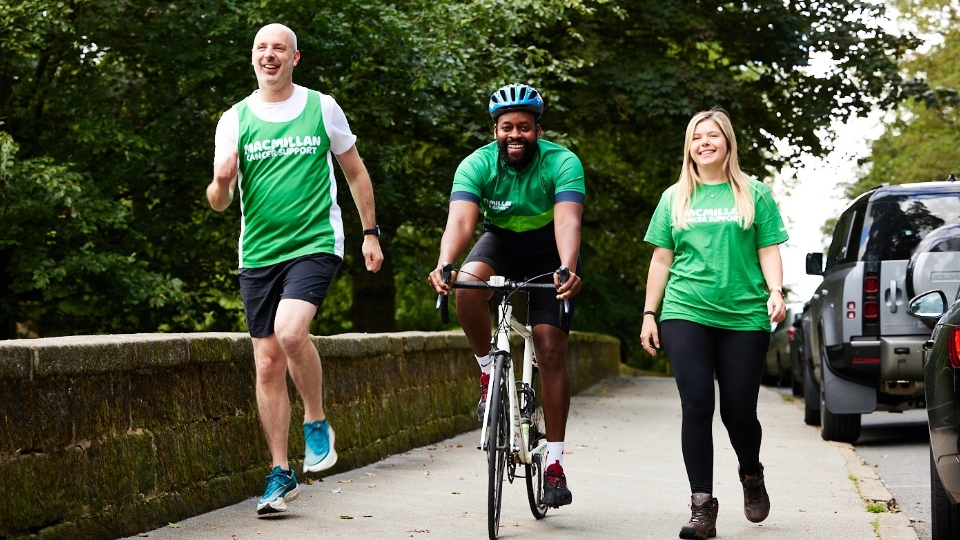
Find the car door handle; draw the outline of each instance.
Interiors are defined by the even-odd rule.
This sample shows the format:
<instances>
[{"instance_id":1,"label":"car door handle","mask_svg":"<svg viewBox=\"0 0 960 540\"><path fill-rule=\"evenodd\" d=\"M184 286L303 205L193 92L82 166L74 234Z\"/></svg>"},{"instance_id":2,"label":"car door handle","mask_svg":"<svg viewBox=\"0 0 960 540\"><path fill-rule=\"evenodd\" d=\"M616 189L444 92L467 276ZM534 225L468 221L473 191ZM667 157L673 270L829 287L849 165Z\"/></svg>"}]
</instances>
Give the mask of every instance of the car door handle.
<instances>
[{"instance_id":1,"label":"car door handle","mask_svg":"<svg viewBox=\"0 0 960 540\"><path fill-rule=\"evenodd\" d=\"M898 295L897 284L896 280L890 280L890 287L887 292L887 297L886 302L890 309L891 313L897 313Z\"/></svg>"}]
</instances>

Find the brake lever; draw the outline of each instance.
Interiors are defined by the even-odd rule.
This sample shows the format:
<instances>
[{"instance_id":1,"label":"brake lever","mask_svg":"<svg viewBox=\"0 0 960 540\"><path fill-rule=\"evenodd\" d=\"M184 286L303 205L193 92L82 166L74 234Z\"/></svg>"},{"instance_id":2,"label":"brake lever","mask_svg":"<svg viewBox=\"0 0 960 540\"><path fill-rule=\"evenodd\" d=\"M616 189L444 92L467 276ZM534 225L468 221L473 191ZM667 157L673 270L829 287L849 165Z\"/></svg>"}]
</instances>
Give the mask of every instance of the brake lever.
<instances>
[{"instance_id":1,"label":"brake lever","mask_svg":"<svg viewBox=\"0 0 960 540\"><path fill-rule=\"evenodd\" d=\"M437 307L440 311L441 322L445 324L449 322L449 312L448 303L449 297L448 295L438 294L437 303ZM454 267L451 263L444 262L441 267L441 278L444 284L449 284Z\"/></svg>"},{"instance_id":2,"label":"brake lever","mask_svg":"<svg viewBox=\"0 0 960 540\"><path fill-rule=\"evenodd\" d=\"M560 266L557 271L559 279L561 286L566 283L569 279L570 273L568 267L564 266ZM563 299L563 305L562 310L560 314L560 319L562 323L565 323L566 317L570 312L570 308L569 299Z\"/></svg>"}]
</instances>

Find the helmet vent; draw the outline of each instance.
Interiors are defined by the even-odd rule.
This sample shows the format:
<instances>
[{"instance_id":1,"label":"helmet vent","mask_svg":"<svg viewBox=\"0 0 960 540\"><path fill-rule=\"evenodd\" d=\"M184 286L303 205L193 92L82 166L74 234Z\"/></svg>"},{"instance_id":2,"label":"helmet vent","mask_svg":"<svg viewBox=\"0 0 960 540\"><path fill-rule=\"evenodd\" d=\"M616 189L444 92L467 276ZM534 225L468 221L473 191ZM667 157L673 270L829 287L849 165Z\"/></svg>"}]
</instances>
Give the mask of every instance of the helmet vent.
<instances>
[{"instance_id":1,"label":"helmet vent","mask_svg":"<svg viewBox=\"0 0 960 540\"><path fill-rule=\"evenodd\" d=\"M496 119L504 113L514 111L528 111L534 113L536 120L539 120L543 113L545 103L537 90L527 84L508 84L494 92L490 98L488 110L492 118Z\"/></svg>"}]
</instances>

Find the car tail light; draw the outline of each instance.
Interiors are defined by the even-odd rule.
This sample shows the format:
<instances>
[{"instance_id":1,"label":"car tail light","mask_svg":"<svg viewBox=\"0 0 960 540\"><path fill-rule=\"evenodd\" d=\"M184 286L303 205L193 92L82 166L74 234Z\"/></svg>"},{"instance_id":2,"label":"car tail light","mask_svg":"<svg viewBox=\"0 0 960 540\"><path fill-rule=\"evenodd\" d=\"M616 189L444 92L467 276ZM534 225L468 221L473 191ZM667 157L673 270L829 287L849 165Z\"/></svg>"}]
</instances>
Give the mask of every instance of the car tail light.
<instances>
[{"instance_id":1,"label":"car tail light","mask_svg":"<svg viewBox=\"0 0 960 540\"><path fill-rule=\"evenodd\" d=\"M960 368L960 327L952 327L948 339L948 357L951 365L955 368Z\"/></svg>"},{"instance_id":2,"label":"car tail light","mask_svg":"<svg viewBox=\"0 0 960 540\"><path fill-rule=\"evenodd\" d=\"M790 343L795 339L795 335L796 329L793 327L789 327L791 328L788 328L786 333L787 337L787 342Z\"/></svg>"},{"instance_id":3,"label":"car tail light","mask_svg":"<svg viewBox=\"0 0 960 540\"><path fill-rule=\"evenodd\" d=\"M880 280L879 275L872 273L868 273L864 276L863 283L863 291L862 314L864 325L879 323L880 308L879 299ZM848 310L848 319L850 314Z\"/></svg>"}]
</instances>

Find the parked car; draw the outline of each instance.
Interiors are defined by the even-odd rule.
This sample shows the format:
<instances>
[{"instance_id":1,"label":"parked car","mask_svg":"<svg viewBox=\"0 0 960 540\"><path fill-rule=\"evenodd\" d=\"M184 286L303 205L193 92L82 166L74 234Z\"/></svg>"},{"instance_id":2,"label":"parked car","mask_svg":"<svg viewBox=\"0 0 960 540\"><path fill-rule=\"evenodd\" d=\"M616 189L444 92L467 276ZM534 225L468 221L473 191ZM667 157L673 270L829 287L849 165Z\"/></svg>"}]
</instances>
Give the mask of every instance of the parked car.
<instances>
[{"instance_id":1,"label":"parked car","mask_svg":"<svg viewBox=\"0 0 960 540\"><path fill-rule=\"evenodd\" d=\"M790 343L791 383L791 388L793 396L802 396L804 391L804 378L803 345L804 341L802 319L804 313L809 307L810 303L808 300L795 316L793 324L794 330L793 338Z\"/></svg>"},{"instance_id":2,"label":"parked car","mask_svg":"<svg viewBox=\"0 0 960 540\"><path fill-rule=\"evenodd\" d=\"M930 445L931 525L933 540L955 540L960 538L960 379L960 289L956 293L952 306L947 310L947 298L941 290L935 290L920 295L911 300L907 312L929 323L936 321L930 341L924 347L924 378Z\"/></svg>"},{"instance_id":3,"label":"parked car","mask_svg":"<svg viewBox=\"0 0 960 540\"><path fill-rule=\"evenodd\" d=\"M860 435L861 415L878 410L898 411L924 406L922 346L930 337L931 328L907 314L906 303L917 293L937 288L956 287L960 282L960 273L937 271L947 254L928 250L923 257L912 258L924 239L945 225L960 223L960 182L946 181L896 185L885 185L872 189L855 199L839 216L825 260L822 253L807 253L807 274L824 276L802 317L805 419L808 424L820 425L822 438L853 443Z\"/></svg>"},{"instance_id":4,"label":"parked car","mask_svg":"<svg viewBox=\"0 0 960 540\"><path fill-rule=\"evenodd\" d=\"M762 383L767 385L786 386L791 384L792 379L791 354L791 345L795 337L796 328L794 324L801 314L802 304L788 304L784 320L774 326L771 336L771 341L766 355L762 379Z\"/></svg>"}]
</instances>

